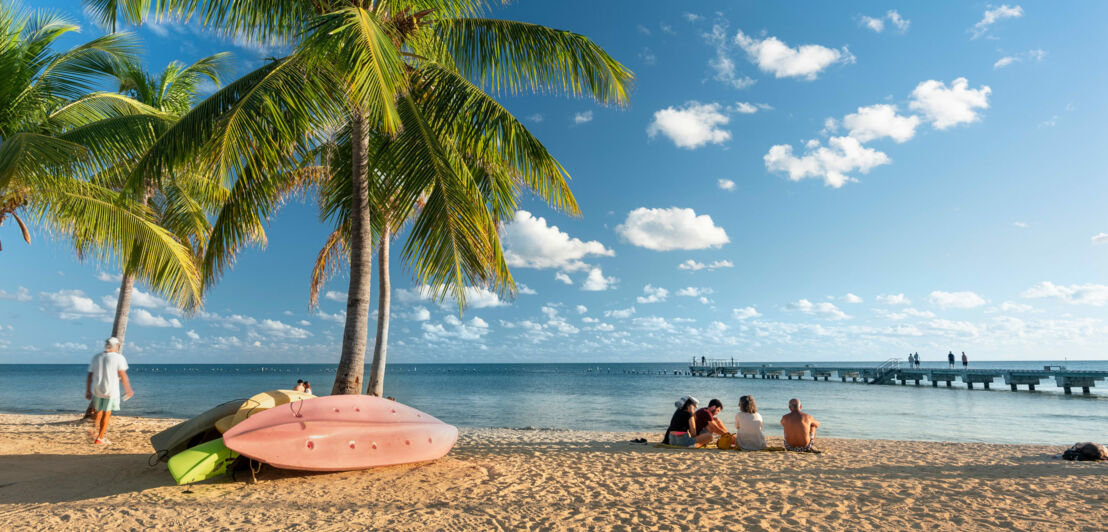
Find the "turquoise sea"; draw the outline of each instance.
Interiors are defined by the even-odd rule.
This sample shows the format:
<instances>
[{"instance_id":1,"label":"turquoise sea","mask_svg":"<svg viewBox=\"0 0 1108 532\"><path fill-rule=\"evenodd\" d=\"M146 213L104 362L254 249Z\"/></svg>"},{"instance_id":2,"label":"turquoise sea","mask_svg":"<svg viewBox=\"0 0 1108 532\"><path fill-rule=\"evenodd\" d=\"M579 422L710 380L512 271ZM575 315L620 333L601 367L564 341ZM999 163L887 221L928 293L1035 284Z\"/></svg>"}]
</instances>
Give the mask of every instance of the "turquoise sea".
<instances>
[{"instance_id":1,"label":"turquoise sea","mask_svg":"<svg viewBox=\"0 0 1108 532\"><path fill-rule=\"evenodd\" d=\"M1099 381L1092 396L1064 396L1049 379L1035 392L1011 391L999 381L991 390L968 390L957 383L953 389L894 385L883 386L854 383L695 377L672 374L687 369L687 364L394 364L387 367L385 393L454 425L478 427L523 427L626 431L657 431L660 436L672 413L675 399L689 393L705 403L713 397L724 401L723 419L731 425L740 395L753 394L766 421L767 433L780 435L776 421L786 412L788 398L800 397L806 410L822 422L821 436L850 438L1067 444L1090 440L1108 441L1108 381ZM124 404L121 414L160 417L188 417L222 402L273 389L293 387L297 379L308 379L318 396L329 393L333 380L334 365L134 365L129 372L137 396ZM83 397L87 365L13 365L0 365L0 411L19 413L79 413L87 403ZM1045 364L1064 364L1071 369L1108 369L1108 361L981 362L972 368L1040 369ZM862 365L866 363L823 363L817 365Z\"/></svg>"}]
</instances>

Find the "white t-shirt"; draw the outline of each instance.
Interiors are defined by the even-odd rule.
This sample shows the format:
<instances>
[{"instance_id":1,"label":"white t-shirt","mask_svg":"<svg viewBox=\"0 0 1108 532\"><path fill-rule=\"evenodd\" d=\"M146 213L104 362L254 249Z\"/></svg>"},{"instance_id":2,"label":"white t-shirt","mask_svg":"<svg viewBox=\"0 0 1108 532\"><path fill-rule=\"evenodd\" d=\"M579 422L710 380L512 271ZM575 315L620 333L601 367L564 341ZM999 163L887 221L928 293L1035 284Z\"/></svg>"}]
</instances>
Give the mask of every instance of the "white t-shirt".
<instances>
[{"instance_id":1,"label":"white t-shirt","mask_svg":"<svg viewBox=\"0 0 1108 532\"><path fill-rule=\"evenodd\" d=\"M740 448L747 450L759 450L766 447L763 431L763 419L760 413L756 413L752 414L739 411L735 417L735 421L737 428L737 436Z\"/></svg>"},{"instance_id":2,"label":"white t-shirt","mask_svg":"<svg viewBox=\"0 0 1108 532\"><path fill-rule=\"evenodd\" d=\"M120 397L120 381L118 372L128 370L128 365L122 354L115 352L101 352L95 356L90 363L88 371L92 374L91 392L95 397L106 398Z\"/></svg>"}]
</instances>

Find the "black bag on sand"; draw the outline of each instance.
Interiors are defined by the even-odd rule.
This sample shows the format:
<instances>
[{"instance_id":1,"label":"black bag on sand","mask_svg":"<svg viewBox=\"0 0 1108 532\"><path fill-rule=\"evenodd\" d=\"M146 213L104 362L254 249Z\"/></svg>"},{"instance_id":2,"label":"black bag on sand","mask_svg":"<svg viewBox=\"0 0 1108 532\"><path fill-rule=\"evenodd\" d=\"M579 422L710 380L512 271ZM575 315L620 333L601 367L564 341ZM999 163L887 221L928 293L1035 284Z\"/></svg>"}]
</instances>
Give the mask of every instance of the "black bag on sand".
<instances>
[{"instance_id":1,"label":"black bag on sand","mask_svg":"<svg viewBox=\"0 0 1108 532\"><path fill-rule=\"evenodd\" d=\"M1062 458L1072 461L1093 461L1108 460L1108 450L1102 445L1091 442L1086 442L1082 443L1077 443L1062 454Z\"/></svg>"}]
</instances>

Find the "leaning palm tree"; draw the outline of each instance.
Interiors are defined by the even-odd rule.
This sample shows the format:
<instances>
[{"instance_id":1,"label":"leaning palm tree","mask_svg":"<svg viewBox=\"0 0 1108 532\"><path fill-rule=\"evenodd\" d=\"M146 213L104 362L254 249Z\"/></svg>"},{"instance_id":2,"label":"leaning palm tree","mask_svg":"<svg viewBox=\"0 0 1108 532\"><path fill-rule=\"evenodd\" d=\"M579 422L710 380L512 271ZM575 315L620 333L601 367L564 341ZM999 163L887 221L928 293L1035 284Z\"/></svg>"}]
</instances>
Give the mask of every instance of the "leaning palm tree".
<instances>
[{"instance_id":1,"label":"leaning palm tree","mask_svg":"<svg viewBox=\"0 0 1108 532\"><path fill-rule=\"evenodd\" d=\"M93 176L102 175L119 159L135 155L134 140L153 141L163 120L149 107L118 94L93 91L113 63L134 57L135 42L128 34L110 34L61 52L52 49L57 39L80 29L60 16L43 12L28 12L4 2L0 6L0 117L0 223L9 215L18 223L25 239L30 240L28 225L19 215L62 238L72 240L82 257L92 256L100 262L134 264L137 275L155 291L188 308L199 303L201 279L187 249L151 219L149 209L93 181Z\"/></svg>"},{"instance_id":2,"label":"leaning palm tree","mask_svg":"<svg viewBox=\"0 0 1108 532\"><path fill-rule=\"evenodd\" d=\"M632 74L586 37L533 24L484 18L485 0L383 0L372 2L307 3L294 0L223 2L198 2L191 0L93 0L88 4L104 23L115 21L120 13L131 23L140 23L151 5L159 15L190 18L226 34L294 46L287 57L273 61L215 94L160 139L163 155L149 165L181 163L167 154L205 156L211 169L237 179L227 203L214 225L204 268L209 280L219 274L236 247L259 239L257 227L276 208L278 193L298 171L306 170L311 154L338 131L348 131L345 168L334 173L334 164L322 165L335 185L330 215L346 235L350 282L342 352L333 393L360 393L368 328L370 263L374 244L387 246L398 221L413 218L401 255L413 270L416 281L438 300L450 295L464 308L466 286L485 286L507 295L515 289L499 245L498 224L511 216L516 196L525 189L575 215L578 209L567 184L568 173L524 126L489 94L529 91L563 93L621 105L626 103ZM383 375L385 335L372 374ZM374 208L374 197L389 197L389 212ZM387 307L378 312L387 321ZM381 393L377 383L369 393Z\"/></svg>"},{"instance_id":3,"label":"leaning palm tree","mask_svg":"<svg viewBox=\"0 0 1108 532\"><path fill-rule=\"evenodd\" d=\"M209 214L215 212L226 196L226 190L220 183L186 170L165 176L148 176L137 194L139 204L150 209L156 223L170 231L179 242L188 246L197 259L201 256L210 231ZM218 85L229 67L229 54L221 53L201 59L188 67L174 60L158 75L152 75L134 60L113 63L110 73L118 81L120 93L157 111L170 123L190 109L196 100L202 83L206 81ZM136 273L134 264L124 264L111 335L124 342L129 319L131 299ZM112 176L127 176L127 165L135 161L119 160L113 169ZM110 183L118 187L122 183Z\"/></svg>"}]
</instances>

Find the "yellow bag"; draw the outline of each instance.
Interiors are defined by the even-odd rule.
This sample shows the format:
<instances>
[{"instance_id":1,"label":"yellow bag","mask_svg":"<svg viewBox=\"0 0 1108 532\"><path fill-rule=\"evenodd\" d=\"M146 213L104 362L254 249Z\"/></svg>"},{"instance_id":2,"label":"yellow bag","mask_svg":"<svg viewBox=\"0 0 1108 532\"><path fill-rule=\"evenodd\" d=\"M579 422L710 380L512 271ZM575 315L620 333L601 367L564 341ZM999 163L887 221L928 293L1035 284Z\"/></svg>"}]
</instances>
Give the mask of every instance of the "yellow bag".
<instances>
[{"instance_id":1,"label":"yellow bag","mask_svg":"<svg viewBox=\"0 0 1108 532\"><path fill-rule=\"evenodd\" d=\"M734 442L734 436L729 433L720 436L717 442L717 447L720 449L731 449Z\"/></svg>"}]
</instances>

